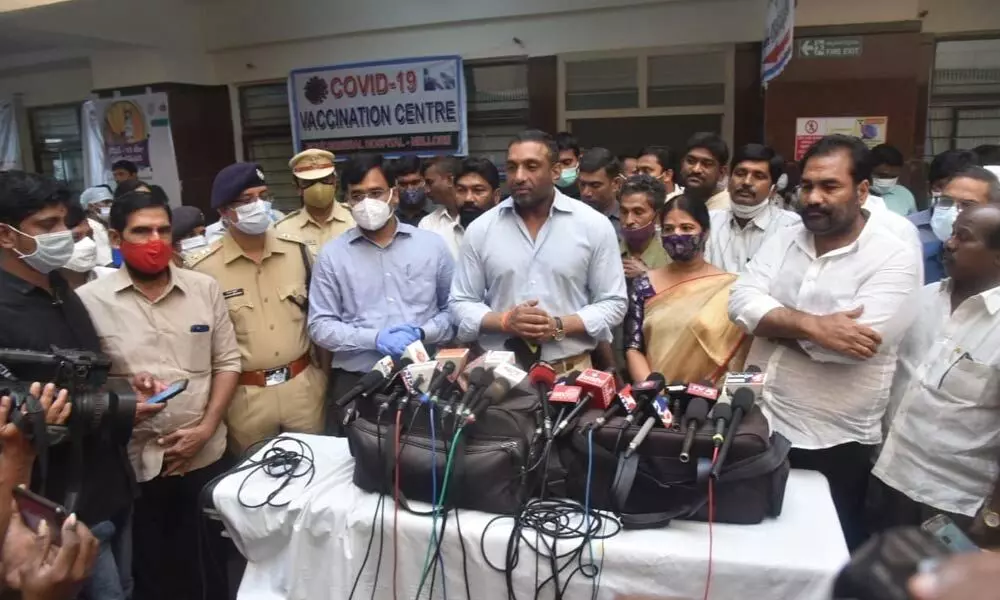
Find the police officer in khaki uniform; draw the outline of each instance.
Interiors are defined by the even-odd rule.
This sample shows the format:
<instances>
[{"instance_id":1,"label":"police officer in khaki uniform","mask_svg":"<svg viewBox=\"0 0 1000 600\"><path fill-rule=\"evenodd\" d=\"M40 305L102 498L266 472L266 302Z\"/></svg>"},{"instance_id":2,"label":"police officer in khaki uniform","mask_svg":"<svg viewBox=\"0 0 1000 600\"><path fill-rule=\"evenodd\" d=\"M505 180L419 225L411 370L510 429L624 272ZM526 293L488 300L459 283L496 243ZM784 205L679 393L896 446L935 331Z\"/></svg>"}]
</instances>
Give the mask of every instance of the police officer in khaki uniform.
<instances>
[{"instance_id":1,"label":"police officer in khaki uniform","mask_svg":"<svg viewBox=\"0 0 1000 600\"><path fill-rule=\"evenodd\" d=\"M297 187L304 204L303 208L292 213L275 225L279 233L286 233L296 236L309 245L314 258L324 244L354 226L354 221L349 210L335 200L337 185L337 177L334 161L334 154L320 149L308 149L294 156L289 163Z\"/></svg>"},{"instance_id":2,"label":"police officer in khaki uniform","mask_svg":"<svg viewBox=\"0 0 1000 600\"><path fill-rule=\"evenodd\" d=\"M259 166L252 163L237 163L224 168L216 177L212 187L211 205L227 223L225 235L205 250L188 257L188 265L217 279L234 326L242 359L239 387L227 413L231 449L239 453L256 442L284 431L318 433L323 427L323 400L326 384L325 372L313 364L306 325L309 280L311 275L311 258L305 244L290 234L277 232L271 225L267 209L267 187Z\"/></svg>"}]
</instances>

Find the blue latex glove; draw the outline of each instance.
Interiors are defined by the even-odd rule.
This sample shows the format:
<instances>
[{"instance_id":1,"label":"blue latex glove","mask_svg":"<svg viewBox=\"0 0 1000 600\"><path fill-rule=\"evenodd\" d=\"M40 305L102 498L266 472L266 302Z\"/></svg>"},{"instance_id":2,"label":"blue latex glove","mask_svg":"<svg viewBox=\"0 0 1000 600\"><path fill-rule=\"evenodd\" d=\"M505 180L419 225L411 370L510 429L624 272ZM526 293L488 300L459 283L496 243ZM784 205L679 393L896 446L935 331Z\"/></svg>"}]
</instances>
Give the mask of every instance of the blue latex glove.
<instances>
[{"instance_id":1,"label":"blue latex glove","mask_svg":"<svg viewBox=\"0 0 1000 600\"><path fill-rule=\"evenodd\" d=\"M402 355L408 345L419 338L419 330L409 325L398 325L383 330L378 333L376 339L376 348L380 353L396 358Z\"/></svg>"}]
</instances>

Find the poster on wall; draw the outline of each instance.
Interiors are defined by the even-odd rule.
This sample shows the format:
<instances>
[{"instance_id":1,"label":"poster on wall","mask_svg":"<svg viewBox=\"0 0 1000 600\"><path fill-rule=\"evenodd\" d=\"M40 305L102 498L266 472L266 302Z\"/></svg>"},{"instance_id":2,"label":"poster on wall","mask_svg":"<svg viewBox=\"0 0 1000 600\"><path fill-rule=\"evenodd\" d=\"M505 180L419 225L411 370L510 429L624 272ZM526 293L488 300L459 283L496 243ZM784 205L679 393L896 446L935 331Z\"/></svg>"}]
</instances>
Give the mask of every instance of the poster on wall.
<instances>
[{"instance_id":1,"label":"poster on wall","mask_svg":"<svg viewBox=\"0 0 1000 600\"><path fill-rule=\"evenodd\" d=\"M793 56L793 49L795 10L795 0L769 0L768 5L762 56L761 72L762 84L766 88L769 82L779 76Z\"/></svg>"},{"instance_id":2,"label":"poster on wall","mask_svg":"<svg viewBox=\"0 0 1000 600\"><path fill-rule=\"evenodd\" d=\"M362 152L376 152L391 156L410 155L467 154L466 102L462 60L458 55L403 59L300 69L291 72L288 83L295 152L310 148L323 148L338 155Z\"/></svg>"},{"instance_id":3,"label":"poster on wall","mask_svg":"<svg viewBox=\"0 0 1000 600\"><path fill-rule=\"evenodd\" d=\"M181 193L175 155L169 123L169 109L167 93L150 93L145 95L100 99L95 101L94 111L98 120L105 163L102 168L107 173L113 163L120 160L128 160L138 165L138 178L163 188L172 204L181 204Z\"/></svg>"},{"instance_id":4,"label":"poster on wall","mask_svg":"<svg viewBox=\"0 0 1000 600\"><path fill-rule=\"evenodd\" d=\"M886 142L888 116L878 117L820 117L798 118L796 122L795 151L795 161L800 160L811 146L823 136L837 134L859 137L870 148Z\"/></svg>"}]
</instances>

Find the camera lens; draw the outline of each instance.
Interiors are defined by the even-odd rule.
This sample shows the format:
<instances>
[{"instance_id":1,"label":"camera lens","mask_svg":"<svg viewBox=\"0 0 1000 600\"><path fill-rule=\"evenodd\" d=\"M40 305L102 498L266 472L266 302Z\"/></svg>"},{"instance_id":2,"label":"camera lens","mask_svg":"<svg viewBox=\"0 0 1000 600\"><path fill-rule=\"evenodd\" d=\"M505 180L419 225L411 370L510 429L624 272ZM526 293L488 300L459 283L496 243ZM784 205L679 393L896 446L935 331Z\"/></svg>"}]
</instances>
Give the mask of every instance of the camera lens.
<instances>
[{"instance_id":1,"label":"camera lens","mask_svg":"<svg viewBox=\"0 0 1000 600\"><path fill-rule=\"evenodd\" d=\"M84 393L71 398L73 406L72 417L83 429L84 436L106 432L116 442L127 443L131 436L136 410L136 398L128 381L120 377L109 377L102 391L95 393Z\"/></svg>"}]
</instances>

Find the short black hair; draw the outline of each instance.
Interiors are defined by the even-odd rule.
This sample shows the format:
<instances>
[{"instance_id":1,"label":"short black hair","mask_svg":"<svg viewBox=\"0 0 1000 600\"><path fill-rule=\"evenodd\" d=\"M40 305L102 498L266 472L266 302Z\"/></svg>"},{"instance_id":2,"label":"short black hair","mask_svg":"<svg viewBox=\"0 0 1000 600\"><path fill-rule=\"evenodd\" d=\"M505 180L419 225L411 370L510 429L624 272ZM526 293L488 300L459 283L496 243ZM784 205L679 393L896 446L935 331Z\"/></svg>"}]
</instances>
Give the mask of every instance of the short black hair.
<instances>
[{"instance_id":1,"label":"short black hair","mask_svg":"<svg viewBox=\"0 0 1000 600\"><path fill-rule=\"evenodd\" d=\"M625 159L638 159L642 155L641 152L629 151L628 152L620 153L618 156L618 160L624 164Z\"/></svg>"},{"instance_id":2,"label":"short black hair","mask_svg":"<svg viewBox=\"0 0 1000 600\"><path fill-rule=\"evenodd\" d=\"M110 228L121 233L126 229L129 216L142 209L161 207L167 212L168 220L172 220L171 211L165 195L155 194L151 192L133 191L115 199L112 204L109 219Z\"/></svg>"},{"instance_id":3,"label":"short black hair","mask_svg":"<svg viewBox=\"0 0 1000 600\"><path fill-rule=\"evenodd\" d=\"M809 159L826 156L845 150L851 159L851 173L854 183L858 184L871 178L872 165L870 149L857 137L836 134L825 136L813 144L806 152L799 164L802 172L804 173Z\"/></svg>"},{"instance_id":4,"label":"short black hair","mask_svg":"<svg viewBox=\"0 0 1000 600\"><path fill-rule=\"evenodd\" d=\"M940 181L949 179L959 172L970 166L978 165L978 158L973 152L966 150L949 150L936 155L932 160L928 172L928 182L932 184Z\"/></svg>"},{"instance_id":5,"label":"short black hair","mask_svg":"<svg viewBox=\"0 0 1000 600\"><path fill-rule=\"evenodd\" d=\"M722 165L728 165L730 156L728 146L723 138L716 133L708 132L700 132L694 134L688 141L685 154L696 148L703 148L709 151L716 160Z\"/></svg>"},{"instance_id":6,"label":"short black hair","mask_svg":"<svg viewBox=\"0 0 1000 600\"><path fill-rule=\"evenodd\" d=\"M972 149L972 152L976 155L980 166L991 166L1000 165L1000 145L994 144L983 144Z\"/></svg>"},{"instance_id":7,"label":"short black hair","mask_svg":"<svg viewBox=\"0 0 1000 600\"><path fill-rule=\"evenodd\" d=\"M644 173L639 173L629 177L625 181L620 192L620 197L624 198L626 195L639 194L645 194L653 209L658 213L663 211L666 201L667 190L664 184L660 179Z\"/></svg>"},{"instance_id":8,"label":"short black hair","mask_svg":"<svg viewBox=\"0 0 1000 600\"><path fill-rule=\"evenodd\" d=\"M648 155L655 156L658 162L663 170L671 170L676 171L676 167L677 159L674 152L668 146L656 145L651 145L642 148L638 153L637 158Z\"/></svg>"},{"instance_id":9,"label":"short black hair","mask_svg":"<svg viewBox=\"0 0 1000 600\"><path fill-rule=\"evenodd\" d=\"M342 189L346 192L349 185L356 185L363 181L367 174L374 169L379 169L385 178L389 187L394 186L397 173L394 169L387 168L382 155L372 154L357 154L347 159L341 172L340 180ZM408 171L403 174L408 174L413 171Z\"/></svg>"},{"instance_id":10,"label":"short black hair","mask_svg":"<svg viewBox=\"0 0 1000 600\"><path fill-rule=\"evenodd\" d=\"M1000 179L991 171L983 167L975 165L971 165L953 175L948 181L952 181L959 178L967 178L988 184L989 188L988 195L988 202L993 203L1000 203Z\"/></svg>"},{"instance_id":11,"label":"short black hair","mask_svg":"<svg viewBox=\"0 0 1000 600\"><path fill-rule=\"evenodd\" d=\"M394 179L404 176L414 174L422 175L424 166L420 158L413 155L407 155L399 158L392 162L391 169Z\"/></svg>"},{"instance_id":12,"label":"short black hair","mask_svg":"<svg viewBox=\"0 0 1000 600\"><path fill-rule=\"evenodd\" d=\"M575 137L568 132L558 132L555 136L555 142L559 153L566 150L571 150L578 159L581 155L581 149Z\"/></svg>"},{"instance_id":13,"label":"short black hair","mask_svg":"<svg viewBox=\"0 0 1000 600\"><path fill-rule=\"evenodd\" d=\"M595 173L603 169L609 179L614 179L622 174L622 165L611 151L605 148L596 147L588 149L580 158L579 165L579 171L582 173Z\"/></svg>"},{"instance_id":14,"label":"short black hair","mask_svg":"<svg viewBox=\"0 0 1000 600\"><path fill-rule=\"evenodd\" d=\"M56 206L68 206L72 199L72 194L66 185L49 176L25 172L18 170L0 171L0 222L19 228L24 220L46 208Z\"/></svg>"},{"instance_id":15,"label":"short black hair","mask_svg":"<svg viewBox=\"0 0 1000 600\"><path fill-rule=\"evenodd\" d=\"M119 198L126 194L131 193L141 187L145 187L149 188L149 183L136 179L134 180L127 180L120 183L116 186L113 195L115 199Z\"/></svg>"},{"instance_id":16,"label":"short black hair","mask_svg":"<svg viewBox=\"0 0 1000 600\"><path fill-rule=\"evenodd\" d=\"M515 144L533 142L540 143L546 146L551 164L555 164L558 160L559 150L555 141L551 135L543 131L536 129L529 129L517 133L508 145L508 149Z\"/></svg>"},{"instance_id":17,"label":"short black hair","mask_svg":"<svg viewBox=\"0 0 1000 600\"><path fill-rule=\"evenodd\" d=\"M745 161L758 162L767 162L770 176L772 184L775 184L784 171L784 158L766 145L754 143L750 143L737 148L732 160L731 167L733 170L741 162Z\"/></svg>"},{"instance_id":18,"label":"short black hair","mask_svg":"<svg viewBox=\"0 0 1000 600\"><path fill-rule=\"evenodd\" d=\"M457 179L461 168L461 161L455 157L449 156L434 156L424 161L421 170L421 175L426 175L426 171L433 166L437 168L440 173L447 175L451 175L453 179Z\"/></svg>"},{"instance_id":19,"label":"short black hair","mask_svg":"<svg viewBox=\"0 0 1000 600\"><path fill-rule=\"evenodd\" d=\"M675 196L666 202L659 214L661 224L663 219L672 210L677 209L685 212L692 216L699 224L705 233L710 230L710 215L705 201L689 196L686 192Z\"/></svg>"},{"instance_id":20,"label":"short black hair","mask_svg":"<svg viewBox=\"0 0 1000 600\"><path fill-rule=\"evenodd\" d=\"M120 160L113 163L111 169L112 171L117 170L124 170L133 175L138 174L138 167L134 162L126 160Z\"/></svg>"},{"instance_id":21,"label":"short black hair","mask_svg":"<svg viewBox=\"0 0 1000 600\"><path fill-rule=\"evenodd\" d=\"M875 167L882 165L888 165L894 167L902 167L904 164L904 158L902 152L893 146L886 144L879 144L871 149L871 154L872 166Z\"/></svg>"},{"instance_id":22,"label":"short black hair","mask_svg":"<svg viewBox=\"0 0 1000 600\"><path fill-rule=\"evenodd\" d=\"M74 199L67 204L67 213L65 219L66 227L70 229L74 228L87 218L85 210L78 200Z\"/></svg>"},{"instance_id":23,"label":"short black hair","mask_svg":"<svg viewBox=\"0 0 1000 600\"><path fill-rule=\"evenodd\" d=\"M469 157L461 162L459 174L456 178L456 181L466 174L476 174L480 176L495 190L499 189L500 185L500 176L499 171L492 161L483 157Z\"/></svg>"}]
</instances>

